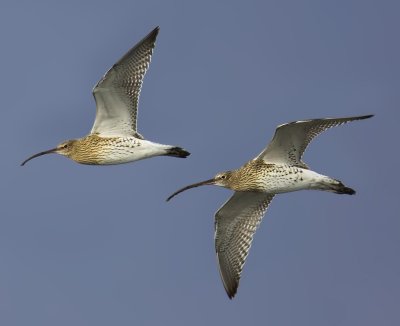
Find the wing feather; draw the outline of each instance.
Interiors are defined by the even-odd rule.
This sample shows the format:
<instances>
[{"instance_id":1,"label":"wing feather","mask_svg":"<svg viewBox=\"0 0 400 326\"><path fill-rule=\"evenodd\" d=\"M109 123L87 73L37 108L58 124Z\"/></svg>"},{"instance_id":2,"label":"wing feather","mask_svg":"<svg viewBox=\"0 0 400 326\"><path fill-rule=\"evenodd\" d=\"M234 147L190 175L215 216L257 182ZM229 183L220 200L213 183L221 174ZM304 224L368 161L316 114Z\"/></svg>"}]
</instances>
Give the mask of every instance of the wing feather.
<instances>
[{"instance_id":1,"label":"wing feather","mask_svg":"<svg viewBox=\"0 0 400 326\"><path fill-rule=\"evenodd\" d=\"M222 281L229 298L233 298L237 291L242 270L251 246L253 236L257 229L267 208L275 195L273 194L254 192L235 192L231 198L218 210L215 216L215 247Z\"/></svg>"},{"instance_id":2,"label":"wing feather","mask_svg":"<svg viewBox=\"0 0 400 326\"><path fill-rule=\"evenodd\" d=\"M374 115L367 115L363 116L359 116L343 118L335 118L317 119L302 121L297 121L281 125L277 127L274 137L267 147L255 158L258 159L262 159L266 162L271 163L281 163L299 166L299 167L308 168L306 164L301 159L304 152L311 141L322 132L330 128L352 121L366 119L371 117Z\"/></svg>"},{"instance_id":3,"label":"wing feather","mask_svg":"<svg viewBox=\"0 0 400 326\"><path fill-rule=\"evenodd\" d=\"M149 66L159 28L157 27L132 48L116 63L111 67L93 89L93 93L96 103L96 116L94 124L91 131L92 134L96 133L110 136L119 135L132 136L141 137L137 132L137 112L140 93L144 76Z\"/></svg>"}]
</instances>

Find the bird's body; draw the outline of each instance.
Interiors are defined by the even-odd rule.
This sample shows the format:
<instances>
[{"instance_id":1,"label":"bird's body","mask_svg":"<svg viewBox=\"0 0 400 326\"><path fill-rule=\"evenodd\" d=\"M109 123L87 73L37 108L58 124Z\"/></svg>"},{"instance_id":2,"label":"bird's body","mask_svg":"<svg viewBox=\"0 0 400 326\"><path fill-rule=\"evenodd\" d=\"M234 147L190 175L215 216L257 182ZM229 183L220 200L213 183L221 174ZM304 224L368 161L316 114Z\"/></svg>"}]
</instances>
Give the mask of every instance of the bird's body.
<instances>
[{"instance_id":1,"label":"bird's body","mask_svg":"<svg viewBox=\"0 0 400 326\"><path fill-rule=\"evenodd\" d=\"M267 163L260 159L256 159L248 162L240 168L232 171L228 174L229 182L228 188L235 191L242 191L263 192L277 194L307 189L318 190L330 190L334 192L338 191L337 189L338 181L305 168L285 164Z\"/></svg>"},{"instance_id":2,"label":"bird's body","mask_svg":"<svg viewBox=\"0 0 400 326\"><path fill-rule=\"evenodd\" d=\"M219 265L219 270L224 286L229 298L233 298L237 291L242 270L252 242L253 237L273 197L277 194L302 190L319 190L351 195L355 194L354 190L346 186L340 181L313 171L301 160L304 151L313 138L327 129L351 121L364 119L372 117L372 115L355 117L331 119L331 118L291 122L277 127L274 137L266 148L255 158L251 160L238 169L217 174L214 178L187 186L175 192L167 200L188 189L204 185L217 185L233 190L235 194L215 213L215 247Z\"/></svg>"},{"instance_id":3,"label":"bird's body","mask_svg":"<svg viewBox=\"0 0 400 326\"><path fill-rule=\"evenodd\" d=\"M167 155L180 157L180 153L179 148L171 146L156 143L130 136L122 137L104 137L96 135L90 135L73 141L69 145L71 148L67 156L76 162L81 164L96 165L104 165L121 164L157 156Z\"/></svg>"},{"instance_id":4,"label":"bird's body","mask_svg":"<svg viewBox=\"0 0 400 326\"><path fill-rule=\"evenodd\" d=\"M190 153L179 147L170 145L164 145L146 140L137 132L137 112L140 92L144 76L149 66L159 28L157 27L130 50L103 76L93 89L93 93L96 103L96 117L90 134L85 137L66 141L60 144L56 148L35 154L24 161L22 165L34 158L45 154L56 153L67 157L81 164L101 165L120 164L157 156L187 157Z\"/></svg>"}]
</instances>

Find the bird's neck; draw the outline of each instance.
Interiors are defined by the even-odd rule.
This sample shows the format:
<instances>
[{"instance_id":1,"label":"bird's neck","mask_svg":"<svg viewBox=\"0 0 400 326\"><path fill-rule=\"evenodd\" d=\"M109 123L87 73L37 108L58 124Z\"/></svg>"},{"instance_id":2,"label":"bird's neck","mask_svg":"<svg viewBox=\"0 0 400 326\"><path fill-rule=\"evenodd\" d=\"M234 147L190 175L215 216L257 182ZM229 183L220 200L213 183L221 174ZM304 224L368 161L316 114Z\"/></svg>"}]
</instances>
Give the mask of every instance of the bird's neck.
<instances>
[{"instance_id":1,"label":"bird's neck","mask_svg":"<svg viewBox=\"0 0 400 326\"><path fill-rule=\"evenodd\" d=\"M232 171L230 183L231 184L229 188L235 191L263 191L264 187L263 178L267 177L268 171L273 168L274 164L268 164L261 160L253 160L248 162L240 168Z\"/></svg>"}]
</instances>

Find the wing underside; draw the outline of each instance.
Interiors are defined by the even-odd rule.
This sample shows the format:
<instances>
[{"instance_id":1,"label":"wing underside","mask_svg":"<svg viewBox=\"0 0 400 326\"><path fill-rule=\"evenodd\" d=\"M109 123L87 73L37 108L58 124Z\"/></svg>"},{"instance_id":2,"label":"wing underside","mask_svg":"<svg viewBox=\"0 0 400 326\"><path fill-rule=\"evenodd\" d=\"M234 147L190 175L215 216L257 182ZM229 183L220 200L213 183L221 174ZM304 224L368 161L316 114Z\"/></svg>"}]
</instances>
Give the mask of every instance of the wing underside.
<instances>
[{"instance_id":1,"label":"wing underside","mask_svg":"<svg viewBox=\"0 0 400 326\"><path fill-rule=\"evenodd\" d=\"M233 196L218 210L215 216L215 246L219 267L220 274L226 291L229 297L233 298L237 290L242 270L249 251L255 233L267 208L274 196L273 194L254 192L235 192Z\"/></svg>"},{"instance_id":2,"label":"wing underside","mask_svg":"<svg viewBox=\"0 0 400 326\"><path fill-rule=\"evenodd\" d=\"M117 63L112 66L94 88L93 93L96 103L96 118L91 133L112 136L117 135L138 136L137 129L137 112L141 88L144 76L149 66L159 28L157 27L124 55Z\"/></svg>"},{"instance_id":3,"label":"wing underside","mask_svg":"<svg viewBox=\"0 0 400 326\"><path fill-rule=\"evenodd\" d=\"M282 163L307 168L307 166L301 159L306 148L313 139L321 133L330 128L352 121L366 119L372 117L372 115L367 115L363 116L359 116L343 118L335 118L317 119L293 122L281 125L277 127L274 137L269 144L255 159L262 159L266 162L271 163Z\"/></svg>"}]
</instances>

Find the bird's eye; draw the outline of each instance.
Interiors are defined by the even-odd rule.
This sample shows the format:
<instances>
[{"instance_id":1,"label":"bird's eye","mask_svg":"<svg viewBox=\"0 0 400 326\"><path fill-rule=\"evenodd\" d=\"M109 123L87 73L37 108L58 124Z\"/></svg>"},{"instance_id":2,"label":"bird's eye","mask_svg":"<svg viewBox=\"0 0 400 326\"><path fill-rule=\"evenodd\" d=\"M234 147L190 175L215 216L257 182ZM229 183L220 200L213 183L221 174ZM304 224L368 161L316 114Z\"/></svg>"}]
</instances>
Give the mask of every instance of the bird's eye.
<instances>
[{"instance_id":1,"label":"bird's eye","mask_svg":"<svg viewBox=\"0 0 400 326\"><path fill-rule=\"evenodd\" d=\"M226 175L221 175L220 179L221 178L222 179L226 179Z\"/></svg>"},{"instance_id":2,"label":"bird's eye","mask_svg":"<svg viewBox=\"0 0 400 326\"><path fill-rule=\"evenodd\" d=\"M66 149L68 146L68 144L65 144L61 147L64 149Z\"/></svg>"}]
</instances>

